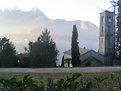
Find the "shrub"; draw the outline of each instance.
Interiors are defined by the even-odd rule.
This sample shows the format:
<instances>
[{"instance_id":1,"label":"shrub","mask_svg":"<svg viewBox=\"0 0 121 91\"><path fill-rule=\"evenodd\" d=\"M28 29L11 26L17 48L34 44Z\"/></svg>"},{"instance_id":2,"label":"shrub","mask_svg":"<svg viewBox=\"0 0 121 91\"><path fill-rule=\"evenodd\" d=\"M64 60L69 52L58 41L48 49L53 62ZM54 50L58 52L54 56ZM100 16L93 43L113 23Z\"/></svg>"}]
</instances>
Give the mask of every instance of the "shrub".
<instances>
[{"instance_id":1,"label":"shrub","mask_svg":"<svg viewBox=\"0 0 121 91\"><path fill-rule=\"evenodd\" d=\"M1 89L0 91L121 91L121 85L120 78L114 74L110 74L112 75L108 78L102 77L103 78L99 77L94 77L94 78L90 80L90 79L85 80L82 75L78 73L74 73L72 76L68 77L68 76L64 79L60 79L56 81L55 82L52 78L48 78L48 81L46 85L44 82L36 83L30 75L26 75L21 79L23 80L16 80L18 79L14 77L10 79L0 79ZM108 86L104 83L108 82ZM110 81L110 82L107 81L111 80Z\"/></svg>"}]
</instances>

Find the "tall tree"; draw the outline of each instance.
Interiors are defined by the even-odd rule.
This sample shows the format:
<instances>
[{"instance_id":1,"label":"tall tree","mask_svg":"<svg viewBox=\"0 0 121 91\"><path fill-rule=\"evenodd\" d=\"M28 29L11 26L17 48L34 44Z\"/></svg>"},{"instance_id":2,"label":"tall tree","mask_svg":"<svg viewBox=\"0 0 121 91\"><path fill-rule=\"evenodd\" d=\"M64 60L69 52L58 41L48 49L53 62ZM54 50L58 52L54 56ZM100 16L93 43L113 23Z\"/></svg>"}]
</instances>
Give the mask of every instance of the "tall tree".
<instances>
[{"instance_id":1,"label":"tall tree","mask_svg":"<svg viewBox=\"0 0 121 91\"><path fill-rule=\"evenodd\" d=\"M10 40L8 39L4 37L5 38L0 38L0 67L14 67L15 66L17 62L16 51L14 45L13 46L12 42L8 41Z\"/></svg>"},{"instance_id":2,"label":"tall tree","mask_svg":"<svg viewBox=\"0 0 121 91\"><path fill-rule=\"evenodd\" d=\"M64 55L62 58L61 67L64 67Z\"/></svg>"},{"instance_id":3,"label":"tall tree","mask_svg":"<svg viewBox=\"0 0 121 91\"><path fill-rule=\"evenodd\" d=\"M116 46L116 50L119 54L119 60L121 60L121 4L120 0L118 0L117 6L118 4L118 10L117 23L117 35L116 38L117 36Z\"/></svg>"},{"instance_id":4,"label":"tall tree","mask_svg":"<svg viewBox=\"0 0 121 91\"><path fill-rule=\"evenodd\" d=\"M71 51L72 61L72 65L73 67L77 67L80 66L80 55L79 51L78 40L77 42L78 38L78 34L77 30L76 25L73 25L72 37L71 46Z\"/></svg>"},{"instance_id":5,"label":"tall tree","mask_svg":"<svg viewBox=\"0 0 121 91\"><path fill-rule=\"evenodd\" d=\"M56 47L56 44L51 37L50 33L46 28L45 31L42 31L42 34L38 37L37 41L33 42L29 42L30 58L31 56L32 63L34 67L52 67L56 66L56 62L58 53L58 51Z\"/></svg>"}]
</instances>

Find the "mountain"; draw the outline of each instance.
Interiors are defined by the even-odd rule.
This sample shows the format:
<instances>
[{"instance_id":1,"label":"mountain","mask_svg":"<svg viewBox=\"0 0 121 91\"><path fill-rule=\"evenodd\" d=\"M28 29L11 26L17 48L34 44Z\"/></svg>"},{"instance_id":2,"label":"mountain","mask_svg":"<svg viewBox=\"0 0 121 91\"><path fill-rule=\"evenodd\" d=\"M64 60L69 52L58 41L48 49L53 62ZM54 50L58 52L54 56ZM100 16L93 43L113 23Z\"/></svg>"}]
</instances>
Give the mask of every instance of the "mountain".
<instances>
[{"instance_id":1,"label":"mountain","mask_svg":"<svg viewBox=\"0 0 121 91\"><path fill-rule=\"evenodd\" d=\"M48 28L54 40L57 44L57 46L60 52L59 60L61 59L63 52L69 49L70 49L71 43L71 38L73 27L74 24L78 25L77 26L79 37L78 39L80 48L81 47L88 47L86 48L97 50L98 48L98 42L99 32L97 26L88 21L74 20L76 21L67 21L63 19L57 19L53 20L48 18L43 12L36 8L35 8L30 11L23 11L18 9L10 10L6 9L4 10L0 10L0 37L5 37L10 38L12 42L16 45L16 50L19 52L24 52L24 46L28 46L28 42L36 40L37 38L45 28Z\"/></svg>"}]
</instances>

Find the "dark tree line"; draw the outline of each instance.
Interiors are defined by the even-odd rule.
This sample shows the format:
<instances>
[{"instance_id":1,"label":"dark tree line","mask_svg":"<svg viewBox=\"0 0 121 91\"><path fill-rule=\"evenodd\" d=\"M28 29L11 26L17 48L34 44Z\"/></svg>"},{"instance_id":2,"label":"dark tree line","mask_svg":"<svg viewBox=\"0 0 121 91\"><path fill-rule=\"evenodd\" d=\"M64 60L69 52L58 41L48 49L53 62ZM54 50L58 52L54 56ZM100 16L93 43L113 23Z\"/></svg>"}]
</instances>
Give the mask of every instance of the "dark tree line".
<instances>
[{"instance_id":1,"label":"dark tree line","mask_svg":"<svg viewBox=\"0 0 121 91\"><path fill-rule=\"evenodd\" d=\"M10 40L4 37L5 38L1 38L0 41L0 67L12 67L16 66L17 62L16 51L14 45L13 45L11 41L10 43Z\"/></svg>"},{"instance_id":2,"label":"dark tree line","mask_svg":"<svg viewBox=\"0 0 121 91\"><path fill-rule=\"evenodd\" d=\"M38 38L37 41L33 42L29 42L30 57L31 61L33 67L54 67L56 66L56 62L58 53L58 51L56 47L56 44L51 37L50 33L46 28L44 32L43 30L42 33Z\"/></svg>"},{"instance_id":3,"label":"dark tree line","mask_svg":"<svg viewBox=\"0 0 121 91\"><path fill-rule=\"evenodd\" d=\"M27 52L23 54L19 54L19 55L17 54L14 46L10 40L6 38L5 37L0 39L0 67L18 67L16 66L23 67L55 67L56 65L57 58L58 52L57 47L56 49L56 44L53 40L51 36L49 31L46 28L45 30L41 32L43 33L37 38L37 41L33 42L30 41L28 45L29 47L29 49L26 48L26 50Z\"/></svg>"},{"instance_id":4,"label":"dark tree line","mask_svg":"<svg viewBox=\"0 0 121 91\"><path fill-rule=\"evenodd\" d=\"M16 52L15 47L9 39L5 38L1 38L0 41L0 67L17 67L15 66L24 67L54 67L56 66L57 56L59 51L58 50L57 51L56 44L53 40L48 29L45 29L45 30L41 32L43 33L37 38L37 40L33 42L31 40L28 44L29 48L25 48L26 53L18 56ZM77 30L76 25L73 26L72 39L71 46L72 46L71 50L72 62L73 67L79 67L80 65L80 56L78 43L77 39L78 41L78 34ZM63 66L64 64L64 59L63 61Z\"/></svg>"}]
</instances>

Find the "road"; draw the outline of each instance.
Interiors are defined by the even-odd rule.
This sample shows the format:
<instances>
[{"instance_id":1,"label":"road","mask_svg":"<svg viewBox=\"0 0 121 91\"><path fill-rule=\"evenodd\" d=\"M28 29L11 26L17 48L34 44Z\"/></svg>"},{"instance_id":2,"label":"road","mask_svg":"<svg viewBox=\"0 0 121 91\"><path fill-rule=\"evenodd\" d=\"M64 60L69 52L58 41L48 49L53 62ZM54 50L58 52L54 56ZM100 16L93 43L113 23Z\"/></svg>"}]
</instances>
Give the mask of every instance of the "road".
<instances>
[{"instance_id":1,"label":"road","mask_svg":"<svg viewBox=\"0 0 121 91\"><path fill-rule=\"evenodd\" d=\"M102 72L117 72L121 71L121 67L81 67L79 68L0 68L0 72L17 72L21 73L19 72L24 73L30 72L41 73L55 73L53 72L57 73L55 72L68 73L66 72L70 73L68 72L72 73L70 72L76 73L74 72L85 73Z\"/></svg>"}]
</instances>

